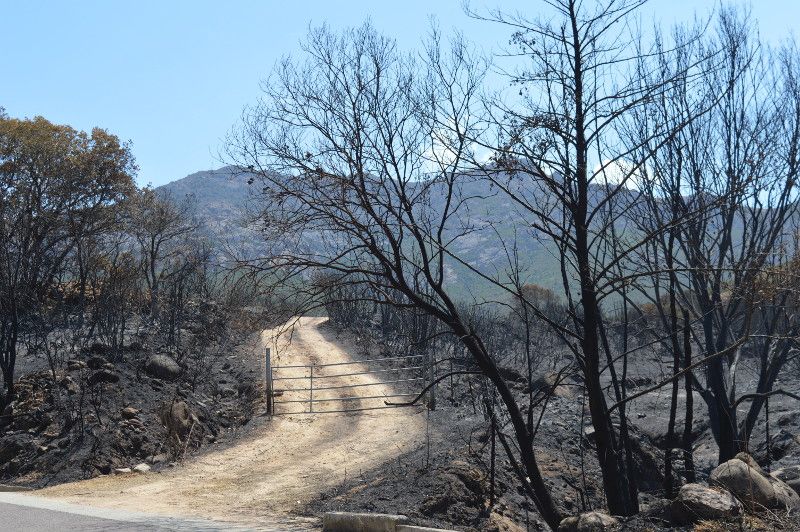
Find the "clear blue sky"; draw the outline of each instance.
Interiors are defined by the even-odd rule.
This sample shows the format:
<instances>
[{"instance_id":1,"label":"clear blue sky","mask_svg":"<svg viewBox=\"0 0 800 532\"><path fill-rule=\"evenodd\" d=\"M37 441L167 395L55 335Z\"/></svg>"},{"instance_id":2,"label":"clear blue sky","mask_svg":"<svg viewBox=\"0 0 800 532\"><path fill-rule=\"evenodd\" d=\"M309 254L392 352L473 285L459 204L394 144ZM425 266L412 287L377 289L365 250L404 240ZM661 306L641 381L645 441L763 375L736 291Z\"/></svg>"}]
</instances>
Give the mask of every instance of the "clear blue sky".
<instances>
[{"instance_id":1,"label":"clear blue sky","mask_svg":"<svg viewBox=\"0 0 800 532\"><path fill-rule=\"evenodd\" d=\"M460 0L345 1L297 0L268 1L244 0L158 0L115 1L101 0L0 0L0 104L13 117L41 116L85 130L97 125L131 141L140 169L138 183L164 184L193 172L220 166L217 153L227 131L236 123L243 106L259 97L258 85L281 56L294 52L310 24L329 23L333 28L356 25L369 16L377 28L398 39L402 47L414 47L429 29L429 16L434 15L444 30L456 28L487 51L508 42L507 28L469 19L463 12ZM787 36L800 21L800 0L759 0L753 3L753 15L760 21L762 34L775 41ZM703 13L715 6L714 0L652 0L642 16L669 23L690 19L695 11ZM499 7L534 15L540 4L537 0L471 0L475 9Z\"/></svg>"}]
</instances>

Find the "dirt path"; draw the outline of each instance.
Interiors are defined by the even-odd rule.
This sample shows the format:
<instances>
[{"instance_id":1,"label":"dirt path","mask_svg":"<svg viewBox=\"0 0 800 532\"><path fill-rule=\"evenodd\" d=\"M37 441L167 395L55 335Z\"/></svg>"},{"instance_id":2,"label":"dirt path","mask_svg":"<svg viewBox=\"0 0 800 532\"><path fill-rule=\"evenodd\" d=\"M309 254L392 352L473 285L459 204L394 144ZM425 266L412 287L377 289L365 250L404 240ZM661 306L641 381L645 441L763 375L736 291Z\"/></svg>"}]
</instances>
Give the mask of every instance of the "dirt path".
<instances>
[{"instance_id":1,"label":"dirt path","mask_svg":"<svg viewBox=\"0 0 800 532\"><path fill-rule=\"evenodd\" d=\"M109 476L51 487L34 493L74 503L183 516L198 517L252 524L267 516L284 516L315 498L319 493L394 459L424 440L424 417L414 408L398 408L341 414L279 416L270 421L265 420L246 437L223 450L206 453L177 467L159 473ZM351 361L345 349L325 328L323 318L302 318L291 337L291 345L284 336L279 339L278 351L281 365ZM345 391L346 395L388 395L394 391L387 385L371 385ZM364 375L326 379L325 386L377 382ZM273 331L264 331L261 342L273 345ZM360 365L348 365L343 373L359 372ZM323 403L332 410L343 402ZM305 405L295 404L297 411Z\"/></svg>"}]
</instances>

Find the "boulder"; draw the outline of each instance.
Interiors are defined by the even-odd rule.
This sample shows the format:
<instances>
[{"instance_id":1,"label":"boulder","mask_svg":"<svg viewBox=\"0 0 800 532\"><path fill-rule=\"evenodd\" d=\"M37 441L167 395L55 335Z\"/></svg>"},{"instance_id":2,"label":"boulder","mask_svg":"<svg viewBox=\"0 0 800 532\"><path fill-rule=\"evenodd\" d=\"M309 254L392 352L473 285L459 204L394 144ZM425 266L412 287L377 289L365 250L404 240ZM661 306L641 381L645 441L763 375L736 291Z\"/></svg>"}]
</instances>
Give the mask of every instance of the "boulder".
<instances>
[{"instance_id":1,"label":"boulder","mask_svg":"<svg viewBox=\"0 0 800 532\"><path fill-rule=\"evenodd\" d=\"M232 388L228 387L221 387L219 391L220 396L224 397L222 398L232 397L236 395L236 391Z\"/></svg>"},{"instance_id":2,"label":"boulder","mask_svg":"<svg viewBox=\"0 0 800 532\"><path fill-rule=\"evenodd\" d=\"M789 426L790 427L796 427L800 421L800 410L796 410L785 413L778 418L778 425L781 427Z\"/></svg>"},{"instance_id":3,"label":"boulder","mask_svg":"<svg viewBox=\"0 0 800 532\"><path fill-rule=\"evenodd\" d=\"M782 427L770 438L769 449L768 449L765 441L758 442L753 454L763 461L767 461L768 455L770 460L780 460L785 457L791 455L800 455L800 436L795 428L789 427Z\"/></svg>"},{"instance_id":4,"label":"boulder","mask_svg":"<svg viewBox=\"0 0 800 532\"><path fill-rule=\"evenodd\" d=\"M597 511L591 511L576 516L568 517L562 520L558 528L558 532L596 532L608 530L612 530L617 527L618 522L615 518L607 514Z\"/></svg>"},{"instance_id":5,"label":"boulder","mask_svg":"<svg viewBox=\"0 0 800 532\"><path fill-rule=\"evenodd\" d=\"M89 347L88 352L94 355L103 355L109 352L110 348L106 345L101 343L95 342Z\"/></svg>"},{"instance_id":6,"label":"boulder","mask_svg":"<svg viewBox=\"0 0 800 532\"><path fill-rule=\"evenodd\" d=\"M643 388L653 384L653 380L651 378L644 376L635 376L633 377L627 377L623 382L623 386L628 390L632 389Z\"/></svg>"},{"instance_id":7,"label":"boulder","mask_svg":"<svg viewBox=\"0 0 800 532\"><path fill-rule=\"evenodd\" d=\"M166 462L168 458L166 454L162 453L151 456L147 460L152 464L158 464Z\"/></svg>"},{"instance_id":8,"label":"boulder","mask_svg":"<svg viewBox=\"0 0 800 532\"><path fill-rule=\"evenodd\" d=\"M188 435L192 425L197 418L192 413L187 404L182 401L163 405L160 411L161 421L168 430L171 435L175 435L181 440Z\"/></svg>"},{"instance_id":9,"label":"boulder","mask_svg":"<svg viewBox=\"0 0 800 532\"><path fill-rule=\"evenodd\" d=\"M156 378L166 380L173 380L179 377L182 372L181 366L173 359L166 355L160 354L156 354L149 357L144 366L145 371L150 375Z\"/></svg>"},{"instance_id":10,"label":"boulder","mask_svg":"<svg viewBox=\"0 0 800 532\"><path fill-rule=\"evenodd\" d=\"M103 368L107 364L107 360L102 356L97 355L93 356L86 361L86 365L91 369L96 370Z\"/></svg>"},{"instance_id":11,"label":"boulder","mask_svg":"<svg viewBox=\"0 0 800 532\"><path fill-rule=\"evenodd\" d=\"M571 516L563 519L561 521L558 528L558 532L576 532L579 520L579 516Z\"/></svg>"},{"instance_id":12,"label":"boulder","mask_svg":"<svg viewBox=\"0 0 800 532\"><path fill-rule=\"evenodd\" d=\"M136 418L139 412L140 411L132 407L126 407L121 410L121 415L123 419L130 420Z\"/></svg>"},{"instance_id":13,"label":"boulder","mask_svg":"<svg viewBox=\"0 0 800 532\"><path fill-rule=\"evenodd\" d=\"M114 473L117 474L128 474L132 472L131 468L127 467L123 467L125 468L118 468L114 469Z\"/></svg>"},{"instance_id":14,"label":"boulder","mask_svg":"<svg viewBox=\"0 0 800 532\"><path fill-rule=\"evenodd\" d=\"M69 361L67 367L67 371L73 372L74 371L78 371L87 368L87 363L81 360L74 359Z\"/></svg>"},{"instance_id":15,"label":"boulder","mask_svg":"<svg viewBox=\"0 0 800 532\"><path fill-rule=\"evenodd\" d=\"M7 437L0 441L0 464L5 464L17 456L25 447L29 439L21 435L15 435Z\"/></svg>"},{"instance_id":16,"label":"boulder","mask_svg":"<svg viewBox=\"0 0 800 532\"><path fill-rule=\"evenodd\" d=\"M88 386L92 387L98 384L111 384L119 382L120 377L115 373L106 369L102 369L94 372L90 375L87 381Z\"/></svg>"},{"instance_id":17,"label":"boulder","mask_svg":"<svg viewBox=\"0 0 800 532\"><path fill-rule=\"evenodd\" d=\"M772 477L782 481L792 488L795 492L800 493L800 465L793 465L776 470L770 474Z\"/></svg>"},{"instance_id":18,"label":"boulder","mask_svg":"<svg viewBox=\"0 0 800 532\"><path fill-rule=\"evenodd\" d=\"M551 393L556 396L568 398L574 396L574 391L572 387L568 386L570 382L569 376L561 375L553 372L535 376L533 380L531 389L535 392L541 391L547 393ZM527 393L530 391L526 385L522 392Z\"/></svg>"},{"instance_id":19,"label":"boulder","mask_svg":"<svg viewBox=\"0 0 800 532\"><path fill-rule=\"evenodd\" d=\"M742 514L743 508L737 499L728 491L711 488L695 483L682 485L677 496L670 505L670 517L675 525L684 525L703 520L712 520L733 518Z\"/></svg>"},{"instance_id":20,"label":"boulder","mask_svg":"<svg viewBox=\"0 0 800 532\"><path fill-rule=\"evenodd\" d=\"M77 394L80 390L78 385L70 375L64 375L59 381L60 386L66 389L69 395L73 395Z\"/></svg>"},{"instance_id":21,"label":"boulder","mask_svg":"<svg viewBox=\"0 0 800 532\"><path fill-rule=\"evenodd\" d=\"M501 376L504 380L516 383L527 383L527 378L517 370L513 368L498 366L498 371Z\"/></svg>"},{"instance_id":22,"label":"boulder","mask_svg":"<svg viewBox=\"0 0 800 532\"><path fill-rule=\"evenodd\" d=\"M135 466L131 469L135 472L143 474L146 473L150 472L151 468L148 464L144 463L140 463Z\"/></svg>"},{"instance_id":23,"label":"boulder","mask_svg":"<svg viewBox=\"0 0 800 532\"><path fill-rule=\"evenodd\" d=\"M795 510L800 508L800 496L795 490L782 480L771 476L767 477L771 483L775 492L775 503L773 507L784 510Z\"/></svg>"},{"instance_id":24,"label":"boulder","mask_svg":"<svg viewBox=\"0 0 800 532\"><path fill-rule=\"evenodd\" d=\"M762 475L766 476L766 474L761 467L751 455L745 452L740 452L733 458L739 459L750 467L757 471Z\"/></svg>"},{"instance_id":25,"label":"boulder","mask_svg":"<svg viewBox=\"0 0 800 532\"><path fill-rule=\"evenodd\" d=\"M721 464L711 472L709 479L710 484L716 485L728 490L750 511L756 511L776 507L777 502L775 490L769 480L758 471L738 458L734 458Z\"/></svg>"}]
</instances>

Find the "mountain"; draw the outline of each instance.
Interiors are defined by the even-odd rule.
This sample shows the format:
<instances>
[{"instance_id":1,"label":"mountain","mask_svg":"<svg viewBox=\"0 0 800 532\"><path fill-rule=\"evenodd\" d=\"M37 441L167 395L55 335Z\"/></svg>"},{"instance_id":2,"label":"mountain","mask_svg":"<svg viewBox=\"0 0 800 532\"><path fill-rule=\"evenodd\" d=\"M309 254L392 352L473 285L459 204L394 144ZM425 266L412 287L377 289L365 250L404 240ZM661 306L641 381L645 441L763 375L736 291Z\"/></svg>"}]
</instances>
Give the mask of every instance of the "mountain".
<instances>
[{"instance_id":1,"label":"mountain","mask_svg":"<svg viewBox=\"0 0 800 532\"><path fill-rule=\"evenodd\" d=\"M194 214L203 225L208 233L208 237L221 249L231 251L237 256L253 257L262 255L265 247L261 243L257 232L247 227L246 218L246 209L252 200L252 190L255 186L248 183L249 176L238 171L232 167L224 167L219 169L197 172L157 188L161 192L170 195L173 199L180 200L187 198L193 205Z\"/></svg>"},{"instance_id":2,"label":"mountain","mask_svg":"<svg viewBox=\"0 0 800 532\"><path fill-rule=\"evenodd\" d=\"M472 226L468 233L455 240L452 249L460 259L486 273L501 276L508 270L511 252L510 243L516 238L518 261L524 268L524 280L553 288L561 284L558 255L552 244L543 244L547 239L538 239L524 222L526 218L508 195L489 185L486 181L465 178L461 186L461 195L472 199L456 224ZM226 167L217 170L201 171L162 186L158 188L178 200L188 196L194 204L196 217L206 225L210 237L220 247L233 252L236 256L259 257L264 256L266 247L261 241L258 232L245 226L247 207L257 207L257 185L248 184L249 175L243 174L232 167ZM501 296L496 288L488 287L486 282L477 282L477 277L466 267L453 262L448 272L451 285L464 297L475 297L482 299ZM434 209L441 211L445 204L445 196L433 194L431 200ZM537 193L535 198L528 197L528 201L542 202L543 193ZM503 241L510 245L504 248Z\"/></svg>"}]
</instances>

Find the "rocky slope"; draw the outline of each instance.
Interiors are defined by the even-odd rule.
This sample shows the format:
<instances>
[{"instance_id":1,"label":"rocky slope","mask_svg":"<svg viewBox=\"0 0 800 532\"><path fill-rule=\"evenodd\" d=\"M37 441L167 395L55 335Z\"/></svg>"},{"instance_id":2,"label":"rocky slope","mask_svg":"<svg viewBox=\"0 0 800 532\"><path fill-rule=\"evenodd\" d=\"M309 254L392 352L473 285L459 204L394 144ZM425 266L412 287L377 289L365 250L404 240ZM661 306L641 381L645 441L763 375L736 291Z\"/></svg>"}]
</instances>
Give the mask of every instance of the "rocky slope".
<instances>
[{"instance_id":1,"label":"rocky slope","mask_svg":"<svg viewBox=\"0 0 800 532\"><path fill-rule=\"evenodd\" d=\"M52 372L42 360L30 362L18 381L16 398L0 419L0 483L37 487L113 473L167 467L200 449L225 439L250 420L257 391L256 380L259 373L251 360L247 334L231 334L224 316L205 311L202 321L197 313L184 332L186 345L193 347L182 353L159 345L146 335L130 343L123 353L112 357L105 346L96 343L80 350ZM194 343L193 335L203 339Z\"/></svg>"}]
</instances>

